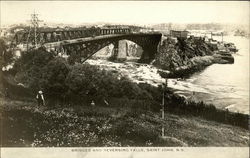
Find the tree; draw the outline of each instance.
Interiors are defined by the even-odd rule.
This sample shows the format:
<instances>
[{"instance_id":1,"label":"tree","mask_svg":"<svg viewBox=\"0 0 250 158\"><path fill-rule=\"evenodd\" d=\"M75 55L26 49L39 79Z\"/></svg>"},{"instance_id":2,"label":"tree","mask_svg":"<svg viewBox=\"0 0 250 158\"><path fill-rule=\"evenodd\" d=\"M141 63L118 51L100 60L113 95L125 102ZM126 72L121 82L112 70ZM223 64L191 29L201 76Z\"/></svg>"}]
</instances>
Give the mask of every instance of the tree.
<instances>
[{"instance_id":1,"label":"tree","mask_svg":"<svg viewBox=\"0 0 250 158\"><path fill-rule=\"evenodd\" d=\"M5 52L6 52L7 48L6 42L2 39L0 37L0 55L2 58Z\"/></svg>"},{"instance_id":2,"label":"tree","mask_svg":"<svg viewBox=\"0 0 250 158\"><path fill-rule=\"evenodd\" d=\"M33 91L37 91L39 88L39 80L41 79L42 75L45 72L42 72L43 68L51 61L54 59L54 58L53 54L50 53L43 49L39 49L37 50L30 51L28 52L24 52L22 56L15 62L13 70L15 73L15 79L19 82L23 83L24 84L28 87L32 89Z\"/></svg>"},{"instance_id":3,"label":"tree","mask_svg":"<svg viewBox=\"0 0 250 158\"><path fill-rule=\"evenodd\" d=\"M0 38L0 67L5 66L9 64L13 61L13 57L14 55L12 51L10 50L8 50L8 46L4 40Z\"/></svg>"},{"instance_id":4,"label":"tree","mask_svg":"<svg viewBox=\"0 0 250 158\"><path fill-rule=\"evenodd\" d=\"M67 91L68 87L65 84L65 80L68 74L69 70L69 66L66 61L66 60L60 57L57 57L53 60L52 60L43 68L41 73L42 73L41 79L39 80L39 84L40 86L44 91L47 96L53 99L62 99L66 96L64 96Z\"/></svg>"}]
</instances>

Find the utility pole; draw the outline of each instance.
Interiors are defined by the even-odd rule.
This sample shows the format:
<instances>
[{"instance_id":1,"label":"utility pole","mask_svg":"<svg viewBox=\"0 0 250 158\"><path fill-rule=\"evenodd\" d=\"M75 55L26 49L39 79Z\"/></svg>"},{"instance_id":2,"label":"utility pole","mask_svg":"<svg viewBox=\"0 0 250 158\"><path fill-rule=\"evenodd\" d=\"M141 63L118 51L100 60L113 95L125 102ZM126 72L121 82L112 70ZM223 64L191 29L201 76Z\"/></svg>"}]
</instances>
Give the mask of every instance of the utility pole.
<instances>
[{"instance_id":1,"label":"utility pole","mask_svg":"<svg viewBox=\"0 0 250 158\"><path fill-rule=\"evenodd\" d=\"M34 12L35 13L31 14L30 26L29 31L27 38L27 51L29 46L29 42L31 42L32 46L34 43L35 48L39 47L37 46L38 42L38 38L37 40L38 34L39 22L41 22L43 21L38 19L38 14L37 14Z\"/></svg>"},{"instance_id":2,"label":"utility pole","mask_svg":"<svg viewBox=\"0 0 250 158\"><path fill-rule=\"evenodd\" d=\"M221 32L222 41L223 43L223 32Z\"/></svg>"},{"instance_id":3,"label":"utility pole","mask_svg":"<svg viewBox=\"0 0 250 158\"><path fill-rule=\"evenodd\" d=\"M162 121L163 119L162 128L162 137L166 136L165 135L164 122L164 115L165 107L164 109L165 103L164 99L165 101L164 96L165 98L164 94L165 96L165 87L163 87L163 91L162 104Z\"/></svg>"},{"instance_id":4,"label":"utility pole","mask_svg":"<svg viewBox=\"0 0 250 158\"><path fill-rule=\"evenodd\" d=\"M163 84L163 88L162 97L163 95L162 100L162 110L161 108L162 112L162 129L161 132L162 130L161 135L163 139L165 136L164 119L165 121L165 93L167 86L167 78L165 81L165 84Z\"/></svg>"}]
</instances>

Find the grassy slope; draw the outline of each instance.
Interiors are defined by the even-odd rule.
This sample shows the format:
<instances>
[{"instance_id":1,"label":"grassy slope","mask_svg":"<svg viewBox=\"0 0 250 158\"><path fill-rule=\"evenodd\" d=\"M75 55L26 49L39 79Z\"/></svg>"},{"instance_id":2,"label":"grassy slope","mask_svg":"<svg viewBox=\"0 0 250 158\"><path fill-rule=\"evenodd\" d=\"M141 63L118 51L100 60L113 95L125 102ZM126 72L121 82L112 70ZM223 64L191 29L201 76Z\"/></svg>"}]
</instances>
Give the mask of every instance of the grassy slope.
<instances>
[{"instance_id":1,"label":"grassy slope","mask_svg":"<svg viewBox=\"0 0 250 158\"><path fill-rule=\"evenodd\" d=\"M159 113L155 113L142 111L138 111L125 107L106 107L100 106L90 107L84 106L62 107L36 107L36 102L13 101L1 98L0 108L2 118L1 122L3 127L1 132L3 137L2 146L248 146L249 136L247 130L229 125L221 124L216 122L204 120L196 117L180 116L166 113L166 119L161 121ZM161 123L164 124L166 131L166 138L162 139L158 138L161 131Z\"/></svg>"}]
</instances>

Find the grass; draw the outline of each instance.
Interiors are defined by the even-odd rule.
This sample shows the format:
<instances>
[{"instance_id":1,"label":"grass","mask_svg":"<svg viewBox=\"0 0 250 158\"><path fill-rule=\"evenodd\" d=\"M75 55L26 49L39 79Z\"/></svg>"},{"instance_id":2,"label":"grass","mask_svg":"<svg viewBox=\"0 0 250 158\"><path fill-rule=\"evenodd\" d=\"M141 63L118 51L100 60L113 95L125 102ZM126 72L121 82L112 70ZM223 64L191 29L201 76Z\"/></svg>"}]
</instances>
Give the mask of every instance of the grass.
<instances>
[{"instance_id":1,"label":"grass","mask_svg":"<svg viewBox=\"0 0 250 158\"><path fill-rule=\"evenodd\" d=\"M248 130L242 128L213 121L209 121L199 117L172 114L166 110L165 120L160 119L160 113L146 110L135 111L133 107L119 106L115 104L108 106L99 106L91 107L87 105L64 107L37 107L35 102L31 101L10 100L1 98L1 103L0 107L1 111L1 126L4 127L1 132L2 138L2 147L29 147L34 146L41 147L56 146L61 147L84 146L82 147L95 146L101 147L106 146L195 146L244 146L248 146L249 140ZM166 138L162 140L160 137L162 124L164 125Z\"/></svg>"}]
</instances>

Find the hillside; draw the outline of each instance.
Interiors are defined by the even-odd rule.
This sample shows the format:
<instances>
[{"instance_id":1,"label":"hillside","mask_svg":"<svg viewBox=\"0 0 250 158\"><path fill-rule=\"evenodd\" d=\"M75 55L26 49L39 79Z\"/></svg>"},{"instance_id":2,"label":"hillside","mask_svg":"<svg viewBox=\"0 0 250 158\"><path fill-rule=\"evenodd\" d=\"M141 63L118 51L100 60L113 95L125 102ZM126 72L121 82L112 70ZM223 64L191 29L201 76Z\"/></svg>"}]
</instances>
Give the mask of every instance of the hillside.
<instances>
[{"instance_id":1,"label":"hillside","mask_svg":"<svg viewBox=\"0 0 250 158\"><path fill-rule=\"evenodd\" d=\"M177 115L166 112L165 120L161 122L160 113L140 110L118 105L88 107L88 105L84 106L58 107L37 107L35 102L31 101L10 100L1 98L0 108L2 118L1 125L3 127L2 132L2 145L5 146L58 146L62 147L77 146L186 146L193 147L200 146L248 146L249 139L248 130L233 126L219 123L202 119L203 118L181 115ZM166 138L162 139L158 138L161 132L161 123L163 123L166 130Z\"/></svg>"}]
</instances>

